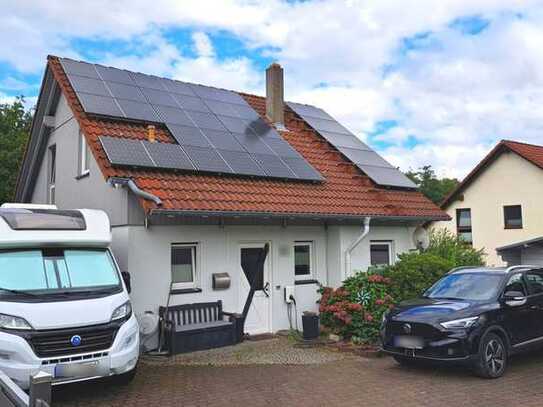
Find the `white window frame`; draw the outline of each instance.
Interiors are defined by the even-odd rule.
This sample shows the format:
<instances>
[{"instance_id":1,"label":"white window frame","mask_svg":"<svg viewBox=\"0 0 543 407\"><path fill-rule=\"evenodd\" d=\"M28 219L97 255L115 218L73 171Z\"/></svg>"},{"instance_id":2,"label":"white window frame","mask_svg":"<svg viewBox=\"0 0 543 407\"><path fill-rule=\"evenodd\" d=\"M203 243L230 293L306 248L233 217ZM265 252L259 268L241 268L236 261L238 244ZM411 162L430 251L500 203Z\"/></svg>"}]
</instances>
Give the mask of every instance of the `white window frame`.
<instances>
[{"instance_id":1,"label":"white window frame","mask_svg":"<svg viewBox=\"0 0 543 407\"><path fill-rule=\"evenodd\" d=\"M296 281L309 280L313 278L314 274L314 266L315 262L314 257L314 241L295 241L293 246L294 262L293 272ZM295 269L296 265L295 260L295 248L300 246L309 246L309 274L297 275Z\"/></svg>"},{"instance_id":2,"label":"white window frame","mask_svg":"<svg viewBox=\"0 0 543 407\"><path fill-rule=\"evenodd\" d=\"M393 241L383 240L384 241L374 240L370 242L370 267L374 267L385 266L387 265L375 265L371 264L371 256L372 246L383 245L384 245L388 246L388 265L393 265L395 256L394 257L393 249L394 251Z\"/></svg>"},{"instance_id":3,"label":"white window frame","mask_svg":"<svg viewBox=\"0 0 543 407\"><path fill-rule=\"evenodd\" d=\"M78 172L78 176L81 177L90 174L90 151L84 135L81 131L79 134L79 155Z\"/></svg>"},{"instance_id":4,"label":"white window frame","mask_svg":"<svg viewBox=\"0 0 543 407\"><path fill-rule=\"evenodd\" d=\"M49 154L48 176L48 180L47 185L48 185L47 196L47 200L49 204L55 204L56 196L55 194L56 190L56 176L57 160L57 156L56 145L54 144L48 148Z\"/></svg>"},{"instance_id":5,"label":"white window frame","mask_svg":"<svg viewBox=\"0 0 543 407\"><path fill-rule=\"evenodd\" d=\"M198 287L199 277L199 265L201 264L200 257L200 245L196 241L191 243L172 243L170 246L170 277L172 280L172 289L189 289ZM177 283L173 282L173 265L171 261L171 256L173 249L181 247L188 247L192 248L192 258L193 278L193 282Z\"/></svg>"}]
</instances>

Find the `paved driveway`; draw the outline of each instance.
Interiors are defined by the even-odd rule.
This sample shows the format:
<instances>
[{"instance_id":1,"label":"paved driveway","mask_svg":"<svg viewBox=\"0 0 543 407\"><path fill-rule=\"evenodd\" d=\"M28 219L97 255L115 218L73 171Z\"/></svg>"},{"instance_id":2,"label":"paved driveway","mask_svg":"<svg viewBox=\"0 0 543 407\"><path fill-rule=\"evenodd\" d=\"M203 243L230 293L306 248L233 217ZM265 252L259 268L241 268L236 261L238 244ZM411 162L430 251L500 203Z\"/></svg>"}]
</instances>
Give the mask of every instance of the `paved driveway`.
<instances>
[{"instance_id":1,"label":"paved driveway","mask_svg":"<svg viewBox=\"0 0 543 407\"><path fill-rule=\"evenodd\" d=\"M53 407L62 406L79 407L102 406L121 407L144 406L372 406L474 406L479 407L503 405L543 406L543 351L533 355L521 356L513 361L506 376L498 380L485 380L474 377L462 369L401 368L390 358L372 359L350 358L315 365L205 366L191 366L142 364L134 383L124 387L101 383L78 384L55 390Z\"/></svg>"}]
</instances>

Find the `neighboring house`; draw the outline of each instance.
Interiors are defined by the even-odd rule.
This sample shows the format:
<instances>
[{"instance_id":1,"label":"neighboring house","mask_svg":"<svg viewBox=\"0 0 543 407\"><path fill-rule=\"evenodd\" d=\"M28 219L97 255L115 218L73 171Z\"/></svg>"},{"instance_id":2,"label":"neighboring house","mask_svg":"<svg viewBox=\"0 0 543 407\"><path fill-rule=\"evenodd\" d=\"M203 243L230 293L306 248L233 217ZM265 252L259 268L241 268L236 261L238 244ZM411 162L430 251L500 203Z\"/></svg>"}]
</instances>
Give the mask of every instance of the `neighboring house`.
<instances>
[{"instance_id":1,"label":"neighboring house","mask_svg":"<svg viewBox=\"0 0 543 407\"><path fill-rule=\"evenodd\" d=\"M270 332L289 327L284 287L294 287L298 316L305 310L317 310L317 284L337 286L356 270L366 270L370 264L392 263L400 253L414 249L413 231L424 222L447 219L447 215L421 194L408 179L321 110L305 105L283 103L282 69L275 63L267 71L267 98L181 82L49 56L31 134L15 193L19 202L54 203L60 208L100 208L108 212L112 223L113 247L122 270L131 272L135 314L156 310L165 303L171 291L171 304L223 300L225 310L241 312L250 286L244 271L253 272L252 265L266 242L271 248L263 272L256 276L257 289L245 329L251 333ZM232 283L228 289L213 288L214 273L228 273Z\"/></svg>"},{"instance_id":2,"label":"neighboring house","mask_svg":"<svg viewBox=\"0 0 543 407\"><path fill-rule=\"evenodd\" d=\"M532 145L518 142L503 140L489 153L443 202L441 206L451 217L450 221L433 224L437 227L443 226L462 237L478 249L484 248L487 255L487 261L489 265L517 264L521 262L543 264L543 251L536 241L543 236L543 146Z\"/></svg>"}]
</instances>

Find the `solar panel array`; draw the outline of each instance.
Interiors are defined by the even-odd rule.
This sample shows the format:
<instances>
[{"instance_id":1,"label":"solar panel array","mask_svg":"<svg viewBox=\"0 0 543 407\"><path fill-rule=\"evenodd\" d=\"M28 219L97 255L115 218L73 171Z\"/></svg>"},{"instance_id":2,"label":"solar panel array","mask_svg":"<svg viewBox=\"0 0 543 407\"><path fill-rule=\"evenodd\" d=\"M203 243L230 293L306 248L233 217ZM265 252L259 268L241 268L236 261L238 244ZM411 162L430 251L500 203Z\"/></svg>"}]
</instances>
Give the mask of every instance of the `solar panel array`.
<instances>
[{"instance_id":1,"label":"solar panel array","mask_svg":"<svg viewBox=\"0 0 543 407\"><path fill-rule=\"evenodd\" d=\"M112 164L120 166L137 166L268 177L313 181L322 181L323 177L274 129L266 123L254 109L238 94L231 91L198 85L62 58L61 63L72 86L85 112L98 115L150 123L164 123L178 144L150 143L101 136L102 144Z\"/></svg>"},{"instance_id":2,"label":"solar panel array","mask_svg":"<svg viewBox=\"0 0 543 407\"><path fill-rule=\"evenodd\" d=\"M313 106L289 102L287 102L288 106L331 144L336 148L377 184L385 186L409 188L416 188L416 185L400 171L389 163L323 110Z\"/></svg>"}]
</instances>

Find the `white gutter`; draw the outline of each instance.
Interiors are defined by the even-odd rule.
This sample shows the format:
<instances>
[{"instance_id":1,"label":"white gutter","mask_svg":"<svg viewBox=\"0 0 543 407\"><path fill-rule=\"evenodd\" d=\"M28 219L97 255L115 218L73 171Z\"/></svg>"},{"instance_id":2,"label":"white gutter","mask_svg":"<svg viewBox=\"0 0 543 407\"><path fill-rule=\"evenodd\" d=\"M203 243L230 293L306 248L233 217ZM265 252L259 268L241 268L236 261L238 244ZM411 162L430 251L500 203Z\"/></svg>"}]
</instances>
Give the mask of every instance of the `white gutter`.
<instances>
[{"instance_id":1,"label":"white gutter","mask_svg":"<svg viewBox=\"0 0 543 407\"><path fill-rule=\"evenodd\" d=\"M350 276L352 267L351 261L351 257L352 253L357 246L364 240L369 233L370 229L370 223L371 217L365 217L363 223L363 228L361 233L350 245L347 249L345 253L345 278L348 278Z\"/></svg>"}]
</instances>

